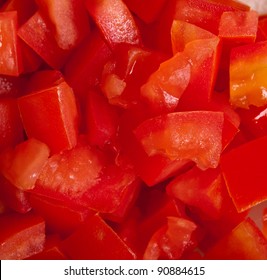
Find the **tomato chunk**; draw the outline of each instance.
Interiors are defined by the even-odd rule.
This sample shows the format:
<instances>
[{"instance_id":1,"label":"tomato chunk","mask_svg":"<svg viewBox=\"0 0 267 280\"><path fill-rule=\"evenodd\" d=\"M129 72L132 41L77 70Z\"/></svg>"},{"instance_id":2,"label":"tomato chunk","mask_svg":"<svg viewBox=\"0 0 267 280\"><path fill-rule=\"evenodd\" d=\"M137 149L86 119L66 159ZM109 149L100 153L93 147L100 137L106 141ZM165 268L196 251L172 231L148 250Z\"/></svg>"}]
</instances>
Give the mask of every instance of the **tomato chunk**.
<instances>
[{"instance_id":1,"label":"tomato chunk","mask_svg":"<svg viewBox=\"0 0 267 280\"><path fill-rule=\"evenodd\" d=\"M136 24L133 17L130 12L128 8L122 0L112 0L114 1L104 0L100 1L96 0L88 0L85 2L88 10L90 14L103 34L109 45L113 48L120 43L127 43L135 45L141 45L141 38Z\"/></svg>"},{"instance_id":2,"label":"tomato chunk","mask_svg":"<svg viewBox=\"0 0 267 280\"><path fill-rule=\"evenodd\" d=\"M43 219L39 216L35 214L31 213L22 215L18 214L11 213L9 214L5 214L0 216L0 225L1 229L0 238L0 260L17 259L24 259L40 252L43 250L45 241L45 224Z\"/></svg>"},{"instance_id":3,"label":"tomato chunk","mask_svg":"<svg viewBox=\"0 0 267 280\"><path fill-rule=\"evenodd\" d=\"M6 150L2 155L0 159L0 169L3 175L13 184L20 189L25 190L32 189L42 169L46 163L48 159L50 153L49 149L47 145L33 138L31 138L19 144L13 149Z\"/></svg>"},{"instance_id":4,"label":"tomato chunk","mask_svg":"<svg viewBox=\"0 0 267 280\"><path fill-rule=\"evenodd\" d=\"M239 212L249 209L253 206L267 199L267 191L263 182L266 180L265 161L267 154L267 137L265 136L239 146L224 154L221 159L221 168L230 194L236 207Z\"/></svg>"},{"instance_id":5,"label":"tomato chunk","mask_svg":"<svg viewBox=\"0 0 267 280\"><path fill-rule=\"evenodd\" d=\"M19 51L18 41L17 34L17 11L12 11L8 12L0 12L0 34L1 38L0 59L0 73L2 74L14 76L18 76L22 71L21 64L21 59Z\"/></svg>"},{"instance_id":6,"label":"tomato chunk","mask_svg":"<svg viewBox=\"0 0 267 280\"><path fill-rule=\"evenodd\" d=\"M96 215L91 217L75 232L70 236L63 242L62 247L64 253L72 259L100 259L98 260L127 259L125 260L135 259L135 255L131 250L120 238L113 230L99 215Z\"/></svg>"},{"instance_id":7,"label":"tomato chunk","mask_svg":"<svg viewBox=\"0 0 267 280\"><path fill-rule=\"evenodd\" d=\"M264 42L258 42L238 47L232 49L230 60L230 101L234 106L248 109L250 105L254 105L259 107L267 104L266 93L266 88L267 88L265 76L266 74L266 58L265 54L267 49L267 44L264 40Z\"/></svg>"},{"instance_id":8,"label":"tomato chunk","mask_svg":"<svg viewBox=\"0 0 267 280\"><path fill-rule=\"evenodd\" d=\"M246 219L238 225L235 229L221 240L213 247L210 250L206 255L206 259L223 259L227 260L231 259L244 260L252 260L267 259L267 241L261 232L252 220Z\"/></svg>"},{"instance_id":9,"label":"tomato chunk","mask_svg":"<svg viewBox=\"0 0 267 280\"><path fill-rule=\"evenodd\" d=\"M146 120L135 129L135 135L142 145L147 154L151 156L158 154L162 154L173 160L177 159L184 160L193 160L201 169L214 168L218 166L219 161L222 148L222 138L223 114L219 112L197 111L195 112L177 112L159 116L157 117Z\"/></svg>"},{"instance_id":10,"label":"tomato chunk","mask_svg":"<svg viewBox=\"0 0 267 280\"><path fill-rule=\"evenodd\" d=\"M71 149L77 144L78 122L78 113L76 105L76 101L72 90L67 83L63 81L62 83L24 96L18 99L18 104L24 127L28 136L29 137L33 137L47 144L49 147L52 153L56 153L66 149Z\"/></svg>"}]
</instances>

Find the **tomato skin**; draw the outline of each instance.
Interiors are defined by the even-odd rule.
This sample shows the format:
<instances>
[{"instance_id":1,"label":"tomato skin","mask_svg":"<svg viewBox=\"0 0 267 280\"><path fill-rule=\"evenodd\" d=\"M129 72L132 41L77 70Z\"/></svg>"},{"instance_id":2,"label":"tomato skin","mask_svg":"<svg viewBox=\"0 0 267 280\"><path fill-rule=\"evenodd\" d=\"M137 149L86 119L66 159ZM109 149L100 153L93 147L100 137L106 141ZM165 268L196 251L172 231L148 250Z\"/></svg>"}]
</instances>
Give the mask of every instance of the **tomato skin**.
<instances>
[{"instance_id":1,"label":"tomato skin","mask_svg":"<svg viewBox=\"0 0 267 280\"><path fill-rule=\"evenodd\" d=\"M81 223L85 221L87 217L94 214L94 211L87 208L78 206L74 204L68 203L64 203L61 201L44 196L31 193L29 195L29 202L32 207L37 214L43 217L45 221L46 225L46 230L47 232L59 234L63 237L65 237L69 235L77 229Z\"/></svg>"},{"instance_id":2,"label":"tomato skin","mask_svg":"<svg viewBox=\"0 0 267 280\"><path fill-rule=\"evenodd\" d=\"M31 204L29 200L29 196L27 192L17 188L7 179L1 174L0 177L0 187L1 185L0 192L0 197L5 201L5 205L16 212L24 214L30 211L32 208Z\"/></svg>"},{"instance_id":3,"label":"tomato skin","mask_svg":"<svg viewBox=\"0 0 267 280\"><path fill-rule=\"evenodd\" d=\"M3 175L15 186L20 189L24 190L28 190L34 188L34 185L43 167L48 159L50 153L49 149L47 145L33 138L31 138L19 144L13 149L9 149L3 152L0 159L0 169Z\"/></svg>"},{"instance_id":4,"label":"tomato skin","mask_svg":"<svg viewBox=\"0 0 267 280\"><path fill-rule=\"evenodd\" d=\"M33 255L27 258L27 260L66 260L68 259L64 254L60 248L60 245L62 240L56 235L48 235L47 237L46 235L46 240L43 251L39 253Z\"/></svg>"},{"instance_id":5,"label":"tomato skin","mask_svg":"<svg viewBox=\"0 0 267 280\"><path fill-rule=\"evenodd\" d=\"M0 74L15 76L19 76L22 71L21 57L19 51L20 51L19 44L17 37L17 11L12 11L8 12L0 12L0 26L1 30L0 34L2 38L0 53Z\"/></svg>"},{"instance_id":6,"label":"tomato skin","mask_svg":"<svg viewBox=\"0 0 267 280\"><path fill-rule=\"evenodd\" d=\"M248 142L223 154L221 158L221 167L228 189L229 193L233 200L238 212L244 211L259 203L267 198L267 194L266 189L263 183L265 180L266 174L264 166L265 166L265 160L267 151L266 142L267 137L265 136Z\"/></svg>"},{"instance_id":7,"label":"tomato skin","mask_svg":"<svg viewBox=\"0 0 267 280\"><path fill-rule=\"evenodd\" d=\"M42 251L44 247L45 239L45 224L43 219L39 216L33 213L23 214L8 213L0 216L0 225L1 229L0 240L0 260L19 259L24 259Z\"/></svg>"},{"instance_id":8,"label":"tomato skin","mask_svg":"<svg viewBox=\"0 0 267 280\"><path fill-rule=\"evenodd\" d=\"M5 149L5 148L14 146L24 140L23 129L22 123L20 117L16 99L10 98L1 98L0 101L0 113L1 117L0 126L0 152Z\"/></svg>"},{"instance_id":9,"label":"tomato skin","mask_svg":"<svg viewBox=\"0 0 267 280\"><path fill-rule=\"evenodd\" d=\"M66 239L64 240L62 245L62 249L65 254L72 259L79 260L87 260L91 259L98 260L110 260L114 259L119 260L130 260L136 258L134 254L131 250L120 238L106 222L98 215L95 215L87 219L87 220L79 229Z\"/></svg>"},{"instance_id":10,"label":"tomato skin","mask_svg":"<svg viewBox=\"0 0 267 280\"><path fill-rule=\"evenodd\" d=\"M209 169L204 172L197 168L198 167L194 167L187 172L176 177L168 184L166 188L166 192L173 197L180 200L187 205L197 209L200 215L204 215L207 219L215 219L220 217L222 213L222 177L221 177L218 169Z\"/></svg>"},{"instance_id":11,"label":"tomato skin","mask_svg":"<svg viewBox=\"0 0 267 280\"><path fill-rule=\"evenodd\" d=\"M248 109L251 104L258 107L266 105L265 90L267 86L264 78L266 73L266 69L265 67L266 63L265 54L267 47L267 43L264 41L237 47L232 49L231 53L230 62L230 101L233 106Z\"/></svg>"},{"instance_id":12,"label":"tomato skin","mask_svg":"<svg viewBox=\"0 0 267 280\"><path fill-rule=\"evenodd\" d=\"M50 0L36 0L40 13L48 18L53 27L53 33L56 40L57 44L61 49L65 50L69 50L77 47L89 32L90 28L86 10L84 5L83 0L52 1Z\"/></svg>"},{"instance_id":13,"label":"tomato skin","mask_svg":"<svg viewBox=\"0 0 267 280\"><path fill-rule=\"evenodd\" d=\"M114 145L116 138L118 129L119 121L119 113L116 108L110 105L105 97L101 92L91 91L88 94L86 110L86 129L88 141L91 145L100 147L101 148L105 147L105 145Z\"/></svg>"},{"instance_id":14,"label":"tomato skin","mask_svg":"<svg viewBox=\"0 0 267 280\"><path fill-rule=\"evenodd\" d=\"M62 83L24 96L18 99L18 104L24 127L28 137L33 137L40 140L48 145L52 153L56 153L66 149L71 149L77 144L78 124L78 114L75 97L73 92L69 85L64 80ZM47 104L51 104L48 107ZM35 118L32 118L33 114Z\"/></svg>"},{"instance_id":15,"label":"tomato skin","mask_svg":"<svg viewBox=\"0 0 267 280\"><path fill-rule=\"evenodd\" d=\"M235 259L238 260L258 260L267 258L267 241L259 229L252 220L248 218L239 224L232 232L227 235L213 247L209 250L205 256L206 259L210 259L231 260Z\"/></svg>"},{"instance_id":16,"label":"tomato skin","mask_svg":"<svg viewBox=\"0 0 267 280\"><path fill-rule=\"evenodd\" d=\"M85 3L88 11L101 31L111 48L114 48L117 44L122 43L127 43L135 45L141 45L141 39L139 31L129 10L122 0L116 0L112 1L106 0L101 1L95 0L87 0Z\"/></svg>"},{"instance_id":17,"label":"tomato skin","mask_svg":"<svg viewBox=\"0 0 267 280\"><path fill-rule=\"evenodd\" d=\"M62 50L58 45L56 40L53 35L53 30L47 18L38 11L19 28L18 32L18 36L31 48L50 66L55 69L60 69L64 64L66 60L69 55L69 50Z\"/></svg>"},{"instance_id":18,"label":"tomato skin","mask_svg":"<svg viewBox=\"0 0 267 280\"><path fill-rule=\"evenodd\" d=\"M219 112L201 111L190 112L175 112L149 119L140 124L135 130L135 135L142 145L148 156L160 154L167 156L170 160L192 160L202 169L213 168L217 167L219 162L222 145L222 140L223 114ZM213 135L212 139L209 135Z\"/></svg>"},{"instance_id":19,"label":"tomato skin","mask_svg":"<svg viewBox=\"0 0 267 280\"><path fill-rule=\"evenodd\" d=\"M79 101L82 108L84 103L86 102L86 98L89 90L95 90L99 85L101 81L101 77L103 68L106 63L111 57L112 53L109 47L103 38L98 30L93 30L77 48L73 52L66 63L63 70L65 78L69 85L74 89L75 95Z\"/></svg>"}]
</instances>

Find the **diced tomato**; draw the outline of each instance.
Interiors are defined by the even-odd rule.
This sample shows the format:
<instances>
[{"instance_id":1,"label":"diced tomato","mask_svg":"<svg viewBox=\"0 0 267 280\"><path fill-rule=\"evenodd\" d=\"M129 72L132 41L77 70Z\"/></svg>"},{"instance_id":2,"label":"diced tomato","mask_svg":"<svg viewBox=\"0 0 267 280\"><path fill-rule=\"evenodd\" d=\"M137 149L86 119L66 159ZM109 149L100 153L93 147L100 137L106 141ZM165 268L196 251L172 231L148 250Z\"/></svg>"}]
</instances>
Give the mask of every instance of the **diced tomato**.
<instances>
[{"instance_id":1,"label":"diced tomato","mask_svg":"<svg viewBox=\"0 0 267 280\"><path fill-rule=\"evenodd\" d=\"M24 96L18 99L18 104L24 127L28 137L33 137L40 140L48 145L52 153L56 153L66 149L71 149L77 144L78 124L78 115L75 98L72 90L68 84L64 81L58 84Z\"/></svg>"},{"instance_id":2,"label":"diced tomato","mask_svg":"<svg viewBox=\"0 0 267 280\"><path fill-rule=\"evenodd\" d=\"M218 165L222 148L222 138L223 114L219 112L201 111L194 112L177 112L159 116L157 117L146 120L135 129L135 135L142 145L147 154L150 156L161 154L166 156L172 160L191 160L195 162L199 168L204 169L217 167Z\"/></svg>"},{"instance_id":3,"label":"diced tomato","mask_svg":"<svg viewBox=\"0 0 267 280\"><path fill-rule=\"evenodd\" d=\"M266 93L266 87L267 87L265 78L266 72L266 60L265 55L267 47L267 43L264 41L237 47L232 49L230 60L230 102L236 107L247 108L251 105L262 106L267 104Z\"/></svg>"},{"instance_id":4,"label":"diced tomato","mask_svg":"<svg viewBox=\"0 0 267 280\"><path fill-rule=\"evenodd\" d=\"M66 260L67 258L64 254L60 248L61 240L58 236L54 235L53 235L46 237L46 240L43 251L34 255L33 255L26 259L29 260Z\"/></svg>"},{"instance_id":5,"label":"diced tomato","mask_svg":"<svg viewBox=\"0 0 267 280\"><path fill-rule=\"evenodd\" d=\"M19 28L18 32L18 36L31 48L51 67L57 69L61 68L64 64L66 60L69 55L69 50L64 50L59 47L55 38L53 34L53 29L50 23L47 18L38 11L32 16L32 17Z\"/></svg>"},{"instance_id":6,"label":"diced tomato","mask_svg":"<svg viewBox=\"0 0 267 280\"><path fill-rule=\"evenodd\" d=\"M154 51L146 50L142 48L124 44L121 44L114 49L112 58L105 64L102 75L101 85L101 89L108 99L110 104L114 104L123 108L128 108L140 103L140 88L147 80L150 74L157 70L161 62L165 59L165 55Z\"/></svg>"},{"instance_id":7,"label":"diced tomato","mask_svg":"<svg viewBox=\"0 0 267 280\"><path fill-rule=\"evenodd\" d=\"M47 145L33 138L31 138L17 145L14 149L10 148L3 152L0 158L0 171L13 185L22 190L28 190L33 188L36 181L49 156L50 152Z\"/></svg>"},{"instance_id":8,"label":"diced tomato","mask_svg":"<svg viewBox=\"0 0 267 280\"><path fill-rule=\"evenodd\" d=\"M57 86L64 82L64 78L62 73L60 71L56 70L41 70L33 73L29 78L27 82L27 86L26 89L27 93L31 93L41 91L51 87Z\"/></svg>"},{"instance_id":9,"label":"diced tomato","mask_svg":"<svg viewBox=\"0 0 267 280\"><path fill-rule=\"evenodd\" d=\"M119 113L115 107L109 105L108 101L101 92L92 91L88 93L88 99L86 109L86 129L88 141L91 145L96 146L103 148L105 145L109 145L113 146L118 132L119 118Z\"/></svg>"},{"instance_id":10,"label":"diced tomato","mask_svg":"<svg viewBox=\"0 0 267 280\"><path fill-rule=\"evenodd\" d=\"M21 121L17 104L16 100L12 98L8 99L7 98L4 98L0 99L0 113L1 117L0 124L0 152L5 148L14 146L19 143L23 141L24 138L22 122Z\"/></svg>"},{"instance_id":11,"label":"diced tomato","mask_svg":"<svg viewBox=\"0 0 267 280\"><path fill-rule=\"evenodd\" d=\"M174 56L160 64L159 68L155 72L151 74L148 80L141 88L141 95L144 99L153 112L158 113L170 112L174 111L178 104L179 100L181 96L184 92L190 82L191 76L191 65L189 60L185 53L181 52L177 52Z\"/></svg>"},{"instance_id":12,"label":"diced tomato","mask_svg":"<svg viewBox=\"0 0 267 280\"><path fill-rule=\"evenodd\" d=\"M229 11L235 11L242 10L246 11L250 9L249 7L243 4L236 1L230 0L221 0L217 1L207 0L178 0L176 6L176 10L175 19L186 21L196 25L217 35L221 16L224 12Z\"/></svg>"},{"instance_id":13,"label":"diced tomato","mask_svg":"<svg viewBox=\"0 0 267 280\"><path fill-rule=\"evenodd\" d=\"M235 44L242 43L242 42L247 43L253 43L256 39L258 23L258 13L255 11L229 11L223 13L220 20L219 31L218 36L224 40L233 40ZM231 28L228 27L231 26Z\"/></svg>"},{"instance_id":14,"label":"diced tomato","mask_svg":"<svg viewBox=\"0 0 267 280\"><path fill-rule=\"evenodd\" d=\"M180 200L187 205L197 209L200 215L204 215L207 219L215 219L219 217L222 213L222 178L220 173L218 169L209 169L205 171L202 171L196 167L194 167L189 171L179 176L178 176L169 183L166 190L168 194L175 198Z\"/></svg>"},{"instance_id":15,"label":"diced tomato","mask_svg":"<svg viewBox=\"0 0 267 280\"><path fill-rule=\"evenodd\" d=\"M240 116L241 120L241 125L242 131L247 135L248 139L252 139L260 137L267 135L267 106L256 107L251 105L249 110L241 108L240 107L237 111Z\"/></svg>"},{"instance_id":16,"label":"diced tomato","mask_svg":"<svg viewBox=\"0 0 267 280\"><path fill-rule=\"evenodd\" d=\"M206 39L216 38L216 36L210 32L193 24L189 23L185 21L178 20L174 20L171 27L171 33L172 49L174 54L178 52L180 52L184 50L187 43L188 43L195 40Z\"/></svg>"},{"instance_id":17,"label":"diced tomato","mask_svg":"<svg viewBox=\"0 0 267 280\"><path fill-rule=\"evenodd\" d=\"M31 193L29 195L29 200L30 204L36 213L37 213L44 218L46 225L46 232L59 233L63 237L67 236L77 229L80 224L85 221L88 216L93 214L94 212L87 208L68 203L63 203L62 201L54 199L44 196Z\"/></svg>"},{"instance_id":18,"label":"diced tomato","mask_svg":"<svg viewBox=\"0 0 267 280\"><path fill-rule=\"evenodd\" d=\"M138 176L149 186L153 186L167 179L177 173L183 171L191 165L190 160L185 160L177 159L175 160L171 159L167 156L160 154L156 154L152 156L148 155L143 148L141 143L137 139L134 134L133 130L141 123L148 118L146 107L141 106L136 108L132 108L128 110L122 115L121 120L119 134L119 140L122 151L120 152L130 159L133 165Z\"/></svg>"},{"instance_id":19,"label":"diced tomato","mask_svg":"<svg viewBox=\"0 0 267 280\"><path fill-rule=\"evenodd\" d=\"M5 4L1 7L1 12L17 11L18 20L18 24L19 26L26 22L36 11L37 9L37 7L35 3L35 0L24 0L23 2L19 0L7 0Z\"/></svg>"},{"instance_id":20,"label":"diced tomato","mask_svg":"<svg viewBox=\"0 0 267 280\"><path fill-rule=\"evenodd\" d=\"M36 185L33 191L53 198L76 201L79 196L85 192L89 188L97 183L102 167L102 160L97 151L92 149L88 146L81 146L73 149L64 151L64 152L52 155L48 160L43 168L41 173L36 183Z\"/></svg>"},{"instance_id":21,"label":"diced tomato","mask_svg":"<svg viewBox=\"0 0 267 280\"><path fill-rule=\"evenodd\" d=\"M267 40L267 34L266 30L267 24L267 18L265 17L261 17L263 18L259 18L258 23L258 27L256 41L263 41Z\"/></svg>"},{"instance_id":22,"label":"diced tomato","mask_svg":"<svg viewBox=\"0 0 267 280\"><path fill-rule=\"evenodd\" d=\"M154 234L151 238L148 244L144 254L144 259L178 259L183 255L184 251L192 246L191 236L197 227L192 221L186 219L174 217L167 217L167 225L162 227L157 231Z\"/></svg>"},{"instance_id":23,"label":"diced tomato","mask_svg":"<svg viewBox=\"0 0 267 280\"><path fill-rule=\"evenodd\" d=\"M29 212L32 208L31 204L30 203L28 193L16 187L7 179L1 174L0 177L0 197L5 201L5 205L11 209L19 213L25 213Z\"/></svg>"},{"instance_id":24,"label":"diced tomato","mask_svg":"<svg viewBox=\"0 0 267 280\"><path fill-rule=\"evenodd\" d=\"M101 36L97 30L93 30L90 34L72 54L65 65L64 69L64 73L66 80L73 89L77 98L80 102L82 107L86 101L88 90L94 90L100 84L103 68L107 61L111 57L112 53L108 46Z\"/></svg>"},{"instance_id":25,"label":"diced tomato","mask_svg":"<svg viewBox=\"0 0 267 280\"><path fill-rule=\"evenodd\" d=\"M17 36L17 11L12 11L8 12L0 12L0 28L1 44L0 53L0 74L15 76L17 76L21 73L22 69L20 51L19 44Z\"/></svg>"},{"instance_id":26,"label":"diced tomato","mask_svg":"<svg viewBox=\"0 0 267 280\"><path fill-rule=\"evenodd\" d=\"M10 97L8 98L18 97L24 94L25 92L25 90L26 78L21 76L17 77L5 75L0 75L0 97L3 98Z\"/></svg>"},{"instance_id":27,"label":"diced tomato","mask_svg":"<svg viewBox=\"0 0 267 280\"><path fill-rule=\"evenodd\" d=\"M44 247L45 239L45 224L43 219L35 214L31 213L25 214L21 214L10 213L6 214L0 215L0 226L1 230L0 237L0 260L20 259L24 259L29 257L42 251Z\"/></svg>"},{"instance_id":28,"label":"diced tomato","mask_svg":"<svg viewBox=\"0 0 267 280\"><path fill-rule=\"evenodd\" d=\"M207 259L212 259L231 260L235 259L240 260L252 260L267 259L267 241L261 232L252 220L248 219L240 223L232 232L227 235L215 245L208 251L205 257Z\"/></svg>"},{"instance_id":29,"label":"diced tomato","mask_svg":"<svg viewBox=\"0 0 267 280\"><path fill-rule=\"evenodd\" d=\"M253 206L267 199L267 191L263 183L266 179L265 165L265 161L267 154L267 138L265 135L264 137L258 138L233 149L222 155L221 160L221 167L227 186L230 196L231 196L236 207L239 212L249 209Z\"/></svg>"},{"instance_id":30,"label":"diced tomato","mask_svg":"<svg viewBox=\"0 0 267 280\"><path fill-rule=\"evenodd\" d=\"M77 260L82 259L87 260L91 259L96 260L110 260L114 259L119 260L127 259L125 260L135 259L135 255L131 250L121 239L115 232L99 215L95 215L87 219L87 220L79 229L66 239L64 240L62 245L62 249L65 254L72 259Z\"/></svg>"},{"instance_id":31,"label":"diced tomato","mask_svg":"<svg viewBox=\"0 0 267 280\"><path fill-rule=\"evenodd\" d=\"M123 43L127 43L135 45L141 45L141 38L136 24L133 17L130 12L128 8L122 0L112 0L114 1L104 0L100 1L96 0L88 0L85 1L87 9L97 25L101 31L108 44L113 48L118 44Z\"/></svg>"},{"instance_id":32,"label":"diced tomato","mask_svg":"<svg viewBox=\"0 0 267 280\"><path fill-rule=\"evenodd\" d=\"M192 102L197 103L201 103L209 101L213 92L218 70L220 53L221 51L220 41L218 37L214 36L215 37L209 39L195 40L188 43L185 47L184 53L187 56L191 66L191 75L189 83L184 92L181 98L180 102L189 104Z\"/></svg>"},{"instance_id":33,"label":"diced tomato","mask_svg":"<svg viewBox=\"0 0 267 280\"><path fill-rule=\"evenodd\" d=\"M72 49L77 46L85 37L89 31L89 23L88 18L84 4L82 0L67 0L63 1L47 0L35 0L39 7L39 12L47 18L48 18L53 27L53 33L56 40L57 44L61 49L66 50Z\"/></svg>"}]
</instances>

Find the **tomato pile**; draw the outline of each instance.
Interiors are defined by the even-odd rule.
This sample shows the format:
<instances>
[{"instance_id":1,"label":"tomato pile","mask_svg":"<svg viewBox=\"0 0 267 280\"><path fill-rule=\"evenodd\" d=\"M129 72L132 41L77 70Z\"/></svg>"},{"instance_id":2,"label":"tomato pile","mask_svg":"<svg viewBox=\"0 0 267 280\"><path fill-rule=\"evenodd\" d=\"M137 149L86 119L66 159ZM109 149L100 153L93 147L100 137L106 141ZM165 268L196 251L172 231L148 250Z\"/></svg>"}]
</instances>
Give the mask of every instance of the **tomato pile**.
<instances>
[{"instance_id":1,"label":"tomato pile","mask_svg":"<svg viewBox=\"0 0 267 280\"><path fill-rule=\"evenodd\" d=\"M267 207L257 214L258 223L249 214L267 199L267 20L245 4L231 0L39 0L0 0L0 239L0 259L245 259L267 259Z\"/></svg>"}]
</instances>

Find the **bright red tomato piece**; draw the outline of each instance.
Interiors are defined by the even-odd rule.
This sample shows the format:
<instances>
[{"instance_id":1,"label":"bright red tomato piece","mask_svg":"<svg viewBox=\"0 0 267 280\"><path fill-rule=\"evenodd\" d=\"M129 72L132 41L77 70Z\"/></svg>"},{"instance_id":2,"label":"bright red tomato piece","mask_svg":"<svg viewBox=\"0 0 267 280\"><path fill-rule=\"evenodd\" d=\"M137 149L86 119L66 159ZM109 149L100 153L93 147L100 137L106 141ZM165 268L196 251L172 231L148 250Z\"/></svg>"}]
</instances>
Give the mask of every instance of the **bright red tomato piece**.
<instances>
[{"instance_id":1,"label":"bright red tomato piece","mask_svg":"<svg viewBox=\"0 0 267 280\"><path fill-rule=\"evenodd\" d=\"M62 245L62 249L65 254L72 259L77 260L82 260L80 259L89 260L113 260L111 259L120 260L131 260L136 258L134 253L131 250L121 239L107 223L98 215L95 215L87 219L87 220L79 229L66 239L64 241Z\"/></svg>"},{"instance_id":2,"label":"bright red tomato piece","mask_svg":"<svg viewBox=\"0 0 267 280\"><path fill-rule=\"evenodd\" d=\"M0 12L0 34L1 38L0 59L0 74L15 76L18 76L22 70L20 53L19 52L20 50L17 35L17 11L12 11L8 12Z\"/></svg>"},{"instance_id":3,"label":"bright red tomato piece","mask_svg":"<svg viewBox=\"0 0 267 280\"><path fill-rule=\"evenodd\" d=\"M214 168L218 166L222 149L222 130L224 118L222 112L198 111L193 112L177 112L164 115L149 119L140 124L135 130L135 135L142 145L144 149L149 156L160 154L167 156L170 160L191 160L195 162L200 169Z\"/></svg>"},{"instance_id":4,"label":"bright red tomato piece","mask_svg":"<svg viewBox=\"0 0 267 280\"><path fill-rule=\"evenodd\" d=\"M128 8L122 0L112 0L114 1L104 0L100 1L96 0L87 0L85 3L90 15L91 15L97 25L100 29L109 45L113 48L118 44L122 43L126 43L136 45L141 45L141 39L139 31L133 17Z\"/></svg>"},{"instance_id":5,"label":"bright red tomato piece","mask_svg":"<svg viewBox=\"0 0 267 280\"><path fill-rule=\"evenodd\" d=\"M0 216L0 226L1 230L0 237L0 260L20 259L24 259L29 257L42 251L44 247L45 239L45 225L44 221L41 217L37 215L32 213L26 214L22 214L9 213Z\"/></svg>"},{"instance_id":6,"label":"bright red tomato piece","mask_svg":"<svg viewBox=\"0 0 267 280\"><path fill-rule=\"evenodd\" d=\"M192 221L186 219L174 217L167 217L167 225L162 227L154 233L149 242L145 251L143 258L148 260L157 259L179 259L185 251L189 249L193 245L191 240L193 232L198 228Z\"/></svg>"},{"instance_id":7,"label":"bright red tomato piece","mask_svg":"<svg viewBox=\"0 0 267 280\"><path fill-rule=\"evenodd\" d=\"M0 124L0 151L4 150L5 148L14 146L20 142L24 141L23 128L17 104L16 99L10 98L11 99L6 98L2 98L1 100L0 98L0 113L1 117Z\"/></svg>"},{"instance_id":8,"label":"bright red tomato piece","mask_svg":"<svg viewBox=\"0 0 267 280\"><path fill-rule=\"evenodd\" d=\"M206 259L210 259L233 260L233 259L240 260L252 260L267 259L267 241L259 229L252 220L246 219L237 226L232 232L227 235L215 245L208 251L205 257Z\"/></svg>"},{"instance_id":9,"label":"bright red tomato piece","mask_svg":"<svg viewBox=\"0 0 267 280\"><path fill-rule=\"evenodd\" d=\"M38 3L40 13L48 18L53 27L53 33L56 40L57 44L61 49L66 50L72 49L77 46L85 37L89 31L89 22L88 18L84 4L82 0L67 0L63 1L45 0L36 0L37 5Z\"/></svg>"},{"instance_id":10,"label":"bright red tomato piece","mask_svg":"<svg viewBox=\"0 0 267 280\"><path fill-rule=\"evenodd\" d=\"M30 211L32 208L31 204L29 200L29 195L27 192L20 189L16 187L7 179L1 174L0 177L0 198L4 200L5 204L8 208L13 210L16 212L24 214Z\"/></svg>"},{"instance_id":11,"label":"bright red tomato piece","mask_svg":"<svg viewBox=\"0 0 267 280\"><path fill-rule=\"evenodd\" d=\"M222 155L221 162L221 167L227 186L230 196L231 196L236 207L239 212L249 209L253 206L267 199L267 191L263 182L266 180L265 161L267 154L267 137L265 136L239 146Z\"/></svg>"},{"instance_id":12,"label":"bright red tomato piece","mask_svg":"<svg viewBox=\"0 0 267 280\"><path fill-rule=\"evenodd\" d=\"M266 58L265 54L267 49L267 45L266 41L264 41L237 47L232 49L230 60L230 101L233 106L238 107L244 108L248 109L250 105L254 105L259 107L267 104L266 93L267 83L265 78L266 72Z\"/></svg>"},{"instance_id":13,"label":"bright red tomato piece","mask_svg":"<svg viewBox=\"0 0 267 280\"><path fill-rule=\"evenodd\" d=\"M18 99L18 104L24 127L28 137L33 137L40 140L48 145L52 153L56 153L64 150L73 148L77 144L78 124L78 115L75 97L73 91L67 83L63 81L63 82L59 84L24 96Z\"/></svg>"},{"instance_id":14,"label":"bright red tomato piece","mask_svg":"<svg viewBox=\"0 0 267 280\"><path fill-rule=\"evenodd\" d=\"M49 157L50 151L47 145L33 138L31 138L19 144L13 149L9 149L3 152L0 158L0 170L2 173L13 185L22 190L28 190L34 188L34 185L41 171Z\"/></svg>"}]
</instances>

